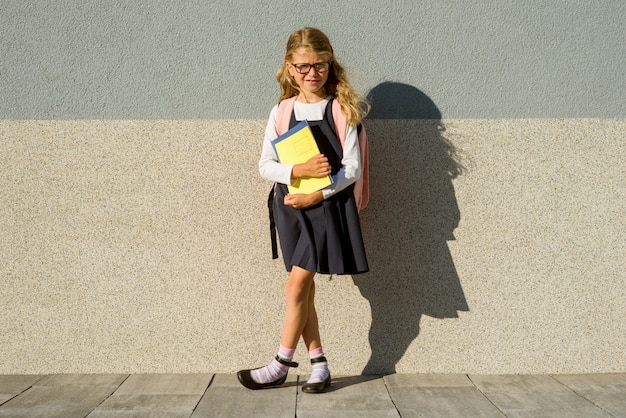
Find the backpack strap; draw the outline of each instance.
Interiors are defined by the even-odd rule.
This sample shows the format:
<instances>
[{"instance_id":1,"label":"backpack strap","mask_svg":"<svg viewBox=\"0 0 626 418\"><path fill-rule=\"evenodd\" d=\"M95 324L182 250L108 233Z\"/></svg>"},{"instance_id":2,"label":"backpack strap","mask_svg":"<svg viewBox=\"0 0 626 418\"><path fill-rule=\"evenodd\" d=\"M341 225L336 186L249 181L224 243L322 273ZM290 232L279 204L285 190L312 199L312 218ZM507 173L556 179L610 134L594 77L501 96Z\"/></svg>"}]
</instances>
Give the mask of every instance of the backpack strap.
<instances>
[{"instance_id":1,"label":"backpack strap","mask_svg":"<svg viewBox=\"0 0 626 418\"><path fill-rule=\"evenodd\" d=\"M270 226L269 224L270 231L271 245L272 255L272 259L278 259L278 253L277 236L276 227L273 209L273 205L275 194L275 185L273 185L268 197L268 201L267 203L268 207Z\"/></svg>"},{"instance_id":2,"label":"backpack strap","mask_svg":"<svg viewBox=\"0 0 626 418\"><path fill-rule=\"evenodd\" d=\"M336 100L332 99L332 115L336 130L336 133L342 147L343 148L345 143L347 127L347 120L341 109L340 103Z\"/></svg>"},{"instance_id":3,"label":"backpack strap","mask_svg":"<svg viewBox=\"0 0 626 418\"><path fill-rule=\"evenodd\" d=\"M366 207L369 201L369 166L368 143L367 135L363 125L359 123L357 130L360 154L361 171L361 175L354 184L354 194L358 210L360 211ZM337 135L343 149L345 143L347 128L347 119L341 110L341 106L337 100L332 100L332 113Z\"/></svg>"},{"instance_id":4,"label":"backpack strap","mask_svg":"<svg viewBox=\"0 0 626 418\"><path fill-rule=\"evenodd\" d=\"M294 106L295 101L297 96L293 96L280 102L278 106L278 111L276 117L276 127L275 125L277 135L279 136L285 133L289 130L289 125Z\"/></svg>"}]
</instances>

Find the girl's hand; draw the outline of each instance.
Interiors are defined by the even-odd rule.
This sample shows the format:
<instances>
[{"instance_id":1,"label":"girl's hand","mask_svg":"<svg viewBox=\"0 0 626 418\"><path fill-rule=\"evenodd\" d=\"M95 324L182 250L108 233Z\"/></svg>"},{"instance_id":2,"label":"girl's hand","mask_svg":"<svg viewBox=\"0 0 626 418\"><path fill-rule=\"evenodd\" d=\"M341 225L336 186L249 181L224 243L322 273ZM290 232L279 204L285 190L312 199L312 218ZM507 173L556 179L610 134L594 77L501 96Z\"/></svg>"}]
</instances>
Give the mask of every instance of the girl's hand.
<instances>
[{"instance_id":1,"label":"girl's hand","mask_svg":"<svg viewBox=\"0 0 626 418\"><path fill-rule=\"evenodd\" d=\"M320 178L329 175L331 172L331 168L327 158L323 154L319 154L314 156L304 163L294 165L292 171L292 178L296 179L302 177L309 177Z\"/></svg>"},{"instance_id":2,"label":"girl's hand","mask_svg":"<svg viewBox=\"0 0 626 418\"><path fill-rule=\"evenodd\" d=\"M296 209L304 209L311 206L315 205L323 200L323 194L321 190L308 194L287 194L284 198L284 203L286 206L290 206Z\"/></svg>"}]
</instances>

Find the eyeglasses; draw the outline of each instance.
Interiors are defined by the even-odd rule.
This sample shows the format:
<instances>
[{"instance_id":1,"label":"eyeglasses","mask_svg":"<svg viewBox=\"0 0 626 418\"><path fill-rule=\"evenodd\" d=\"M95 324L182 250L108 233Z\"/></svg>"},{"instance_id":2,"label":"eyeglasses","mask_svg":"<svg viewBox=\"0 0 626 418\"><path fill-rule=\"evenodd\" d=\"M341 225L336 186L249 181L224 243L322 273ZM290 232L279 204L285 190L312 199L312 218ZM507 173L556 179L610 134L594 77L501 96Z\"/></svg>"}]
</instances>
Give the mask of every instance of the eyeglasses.
<instances>
[{"instance_id":1,"label":"eyeglasses","mask_svg":"<svg viewBox=\"0 0 626 418\"><path fill-rule=\"evenodd\" d=\"M292 64L295 68L298 73L303 74L308 74L313 67L317 73L324 73L328 71L330 66L330 62L320 62L313 64Z\"/></svg>"}]
</instances>

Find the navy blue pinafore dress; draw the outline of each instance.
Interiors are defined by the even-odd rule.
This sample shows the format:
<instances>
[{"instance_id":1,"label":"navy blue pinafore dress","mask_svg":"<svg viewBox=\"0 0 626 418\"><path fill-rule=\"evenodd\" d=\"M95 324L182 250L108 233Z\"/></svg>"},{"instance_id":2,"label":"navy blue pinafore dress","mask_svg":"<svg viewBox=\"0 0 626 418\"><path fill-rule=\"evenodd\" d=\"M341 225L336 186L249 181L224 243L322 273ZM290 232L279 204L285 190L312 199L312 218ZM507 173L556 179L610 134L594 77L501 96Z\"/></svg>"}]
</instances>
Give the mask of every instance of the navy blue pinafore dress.
<instances>
[{"instance_id":1,"label":"navy blue pinafore dress","mask_svg":"<svg viewBox=\"0 0 626 418\"><path fill-rule=\"evenodd\" d=\"M308 271L326 274L349 275L364 273L369 270L361 231L359 218L352 185L317 204L305 209L297 209L284 205L284 196L289 193L286 185L278 183L275 186L275 194L271 205L275 224L278 231L280 245L286 270L291 272L292 266L298 266ZM321 153L328 157L331 167L331 174L336 174L342 166L343 150L337 137L332 115L332 100L327 104L323 121L308 121ZM289 129L298 124L292 112Z\"/></svg>"}]
</instances>

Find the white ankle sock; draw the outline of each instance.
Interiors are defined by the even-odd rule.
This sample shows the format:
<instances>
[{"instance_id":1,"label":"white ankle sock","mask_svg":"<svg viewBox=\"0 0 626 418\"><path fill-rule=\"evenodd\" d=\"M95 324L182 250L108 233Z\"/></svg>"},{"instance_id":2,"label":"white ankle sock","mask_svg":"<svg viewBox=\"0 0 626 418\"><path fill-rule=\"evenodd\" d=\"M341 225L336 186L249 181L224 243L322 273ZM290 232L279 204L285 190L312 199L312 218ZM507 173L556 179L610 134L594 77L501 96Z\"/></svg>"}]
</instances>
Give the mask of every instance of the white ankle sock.
<instances>
[{"instance_id":1,"label":"white ankle sock","mask_svg":"<svg viewBox=\"0 0 626 418\"><path fill-rule=\"evenodd\" d=\"M285 376L288 372L289 367L280 363L274 358L271 363L267 366L252 370L251 373L252 380L258 383L264 383L273 382L278 380ZM291 361L295 352L295 348L292 349L280 346L278 353L278 356L287 361Z\"/></svg>"},{"instance_id":2,"label":"white ankle sock","mask_svg":"<svg viewBox=\"0 0 626 418\"><path fill-rule=\"evenodd\" d=\"M312 374L307 383L318 383L323 381L328 378L330 373L327 361L312 363ZM325 356L321 347L314 350L308 351L311 359L317 358Z\"/></svg>"}]
</instances>

